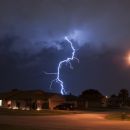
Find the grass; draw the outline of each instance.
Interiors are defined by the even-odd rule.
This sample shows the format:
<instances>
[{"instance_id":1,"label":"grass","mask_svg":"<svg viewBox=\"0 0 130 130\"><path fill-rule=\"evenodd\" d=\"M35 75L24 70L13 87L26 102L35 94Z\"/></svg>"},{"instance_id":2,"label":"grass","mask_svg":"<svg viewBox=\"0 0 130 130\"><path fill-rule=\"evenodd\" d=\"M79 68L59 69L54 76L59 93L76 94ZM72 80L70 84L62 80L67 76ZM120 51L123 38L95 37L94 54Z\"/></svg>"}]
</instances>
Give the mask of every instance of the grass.
<instances>
[{"instance_id":1,"label":"grass","mask_svg":"<svg viewBox=\"0 0 130 130\"><path fill-rule=\"evenodd\" d=\"M17 126L4 124L0 124L0 130L40 130L42 129L28 127L22 127L24 126L20 127L22 126Z\"/></svg>"},{"instance_id":2,"label":"grass","mask_svg":"<svg viewBox=\"0 0 130 130\"><path fill-rule=\"evenodd\" d=\"M44 116L55 115L59 115L74 114L78 114L89 113L106 112L110 112L115 114L111 114L107 116L108 120L110 118L115 118L119 116L120 117L122 112L124 112L124 111L128 114L130 114L130 110L115 109L101 108L95 108L87 109L87 111L74 111L58 110L50 110L46 109L38 111L36 110L16 110L10 109L0 108L0 115L16 116Z\"/></svg>"},{"instance_id":3,"label":"grass","mask_svg":"<svg viewBox=\"0 0 130 130\"><path fill-rule=\"evenodd\" d=\"M130 121L130 114L126 112L119 112L121 113L117 112L119 113L113 113L106 116L106 119L113 120L125 120Z\"/></svg>"},{"instance_id":4,"label":"grass","mask_svg":"<svg viewBox=\"0 0 130 130\"><path fill-rule=\"evenodd\" d=\"M39 110L41 111L32 110L26 111L28 110L19 110L5 109L0 109L0 115L16 116L45 116L54 115L58 115L73 114L77 114L82 113L84 112L74 111L70 111L56 110Z\"/></svg>"},{"instance_id":5,"label":"grass","mask_svg":"<svg viewBox=\"0 0 130 130\"><path fill-rule=\"evenodd\" d=\"M39 111L33 110L26 111L28 110L17 110L7 109L1 108L0 111L0 115L15 116L45 116L60 115L73 114L77 114L82 113L84 112L75 111L71 111L55 110L43 110ZM0 130L44 130L41 128L33 128L29 126L24 126L12 125L4 124L0 124Z\"/></svg>"},{"instance_id":6,"label":"grass","mask_svg":"<svg viewBox=\"0 0 130 130\"><path fill-rule=\"evenodd\" d=\"M17 110L7 109L1 108L0 111L0 115L15 116L45 116L60 115L73 114L77 114L82 113L84 112L74 111L70 111L54 110L43 110L39 111L33 110L26 111L28 110ZM33 128L29 126L24 126L12 125L4 124L0 124L0 130L44 130L41 128Z\"/></svg>"},{"instance_id":7,"label":"grass","mask_svg":"<svg viewBox=\"0 0 130 130\"><path fill-rule=\"evenodd\" d=\"M59 128L55 127L56 128L49 127L51 128L45 127L47 128L43 127L38 127L26 126L22 126L18 125L20 126L16 125L12 125L4 124L0 124L0 130L61 130L63 128L58 127ZM65 126L67 127L63 127L64 130L75 130L75 126L74 129L72 125L71 127L69 126Z\"/></svg>"}]
</instances>

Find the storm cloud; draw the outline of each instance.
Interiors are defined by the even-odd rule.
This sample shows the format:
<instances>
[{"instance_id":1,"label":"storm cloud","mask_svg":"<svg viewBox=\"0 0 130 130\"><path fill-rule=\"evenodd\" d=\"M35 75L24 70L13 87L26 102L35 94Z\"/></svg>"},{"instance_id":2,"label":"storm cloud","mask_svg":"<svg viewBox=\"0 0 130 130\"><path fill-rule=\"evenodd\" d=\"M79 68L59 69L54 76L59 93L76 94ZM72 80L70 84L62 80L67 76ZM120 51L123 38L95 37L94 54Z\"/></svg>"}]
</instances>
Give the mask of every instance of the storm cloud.
<instances>
[{"instance_id":1,"label":"storm cloud","mask_svg":"<svg viewBox=\"0 0 130 130\"><path fill-rule=\"evenodd\" d=\"M56 41L62 41L65 35L66 35L75 40L80 47L86 43L91 43L93 47L100 48L104 44L107 46L113 47L127 46L130 40L129 36L130 32L130 6L129 8L130 3L129 0L121 1L123 0L102 0L98 1L94 0L78 0L37 0L27 0L29 1L21 0L2 0L0 3L1 4L0 13L0 38L5 37L7 35L13 37L20 37L19 39L17 38L11 49L15 51L24 52L20 50L26 50L30 52L35 52L37 53L41 51L41 48L56 47L57 49L61 49L60 45L56 44Z\"/></svg>"}]
</instances>

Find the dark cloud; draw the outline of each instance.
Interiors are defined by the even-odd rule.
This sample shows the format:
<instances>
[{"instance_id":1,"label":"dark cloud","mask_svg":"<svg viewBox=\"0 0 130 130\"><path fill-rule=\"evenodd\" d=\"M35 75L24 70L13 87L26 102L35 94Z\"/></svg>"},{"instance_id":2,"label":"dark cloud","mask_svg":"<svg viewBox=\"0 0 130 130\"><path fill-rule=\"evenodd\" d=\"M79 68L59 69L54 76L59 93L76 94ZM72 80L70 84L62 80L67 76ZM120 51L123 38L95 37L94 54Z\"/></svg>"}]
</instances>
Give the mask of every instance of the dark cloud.
<instances>
[{"instance_id":1,"label":"dark cloud","mask_svg":"<svg viewBox=\"0 0 130 130\"><path fill-rule=\"evenodd\" d=\"M92 42L97 47L101 46L102 42L107 44L111 46L116 45L118 46L119 43L126 43L126 46L129 39L130 27L129 22L130 24L130 16L129 12L130 10L129 6L130 4L129 0L121 1L123 0L99 0L98 2L95 0L54 0L56 1L50 0L30 0L26 1L20 0L11 0L13 1L6 0L1 1L0 16L0 25L1 31L0 29L1 38L5 34L17 35L26 39L30 41L26 47L28 48L29 45L30 49L33 45L37 48L37 44L34 42L42 41L48 41L49 46L55 46L54 41L62 40L65 35L70 35L77 40L81 44L88 42ZM44 42L40 46L41 48L44 47ZM78 30L79 33L75 35Z\"/></svg>"}]
</instances>

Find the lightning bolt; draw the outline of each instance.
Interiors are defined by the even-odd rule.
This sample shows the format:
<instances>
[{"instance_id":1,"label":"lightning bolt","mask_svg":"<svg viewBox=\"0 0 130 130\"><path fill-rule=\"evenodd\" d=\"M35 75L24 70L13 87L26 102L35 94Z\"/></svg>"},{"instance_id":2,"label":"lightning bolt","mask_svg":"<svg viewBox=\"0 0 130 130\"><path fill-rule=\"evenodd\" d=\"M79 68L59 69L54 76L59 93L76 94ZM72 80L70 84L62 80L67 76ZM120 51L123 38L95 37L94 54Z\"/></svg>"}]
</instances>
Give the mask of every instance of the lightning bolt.
<instances>
[{"instance_id":1,"label":"lightning bolt","mask_svg":"<svg viewBox=\"0 0 130 130\"><path fill-rule=\"evenodd\" d=\"M72 50L72 54L70 58L69 56L67 59L60 61L57 68L57 72L55 73L51 73L43 72L46 74L52 74L56 75L56 78L55 79L51 81L50 87L52 87L53 83L55 82L59 84L61 88L60 92L62 95L66 94L65 87L64 89L64 84L60 77L60 71L62 67L62 66L64 63L68 64L69 63L71 69L73 69L73 67L71 63L71 61L76 60L79 62L79 59L75 57L76 50L73 45L73 44L69 39L66 35L66 37L64 39L69 43Z\"/></svg>"}]
</instances>

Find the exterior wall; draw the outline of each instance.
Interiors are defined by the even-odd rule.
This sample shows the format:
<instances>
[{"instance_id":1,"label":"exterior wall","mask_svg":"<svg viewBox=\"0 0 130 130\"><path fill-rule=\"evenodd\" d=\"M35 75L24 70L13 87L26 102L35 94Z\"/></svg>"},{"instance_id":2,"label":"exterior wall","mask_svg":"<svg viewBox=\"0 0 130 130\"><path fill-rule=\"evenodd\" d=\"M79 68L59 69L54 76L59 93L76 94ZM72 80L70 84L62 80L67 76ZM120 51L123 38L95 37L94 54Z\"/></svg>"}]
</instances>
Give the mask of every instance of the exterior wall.
<instances>
[{"instance_id":1,"label":"exterior wall","mask_svg":"<svg viewBox=\"0 0 130 130\"><path fill-rule=\"evenodd\" d=\"M44 105L48 104L48 102L43 100L30 100L32 101L24 100L2 100L2 107L6 108L17 109L26 110L35 109L40 110L44 108L44 107L48 108L45 106Z\"/></svg>"},{"instance_id":2,"label":"exterior wall","mask_svg":"<svg viewBox=\"0 0 130 130\"><path fill-rule=\"evenodd\" d=\"M36 103L37 106L37 110L48 109L49 107L49 102L47 101L41 100L37 100Z\"/></svg>"},{"instance_id":3,"label":"exterior wall","mask_svg":"<svg viewBox=\"0 0 130 130\"><path fill-rule=\"evenodd\" d=\"M108 106L111 107L120 107L121 104L120 103L118 98L116 97L112 97L108 99Z\"/></svg>"},{"instance_id":4,"label":"exterior wall","mask_svg":"<svg viewBox=\"0 0 130 130\"><path fill-rule=\"evenodd\" d=\"M79 100L78 103L78 109L81 110L87 110L89 108L95 108L102 107L106 107L106 104L104 104L98 101L87 101Z\"/></svg>"},{"instance_id":5,"label":"exterior wall","mask_svg":"<svg viewBox=\"0 0 130 130\"><path fill-rule=\"evenodd\" d=\"M2 107L6 108L10 108L15 109L16 107L16 101L12 100L2 100Z\"/></svg>"},{"instance_id":6,"label":"exterior wall","mask_svg":"<svg viewBox=\"0 0 130 130\"><path fill-rule=\"evenodd\" d=\"M20 100L19 103L19 107L22 111L23 110L26 108L26 102L24 100Z\"/></svg>"},{"instance_id":7,"label":"exterior wall","mask_svg":"<svg viewBox=\"0 0 130 130\"><path fill-rule=\"evenodd\" d=\"M55 107L60 104L65 102L65 98L61 96L57 95L54 96L53 95L50 99L49 97L49 107L52 111L54 108Z\"/></svg>"},{"instance_id":8,"label":"exterior wall","mask_svg":"<svg viewBox=\"0 0 130 130\"><path fill-rule=\"evenodd\" d=\"M78 103L78 109L81 110L86 110L88 107L88 101L79 100Z\"/></svg>"},{"instance_id":9,"label":"exterior wall","mask_svg":"<svg viewBox=\"0 0 130 130\"><path fill-rule=\"evenodd\" d=\"M102 103L98 102L94 101L96 102L92 101L89 101L88 103L88 107L102 107Z\"/></svg>"},{"instance_id":10,"label":"exterior wall","mask_svg":"<svg viewBox=\"0 0 130 130\"><path fill-rule=\"evenodd\" d=\"M42 108L43 101L41 100L37 100L36 102L37 106L37 110L41 110Z\"/></svg>"}]
</instances>

